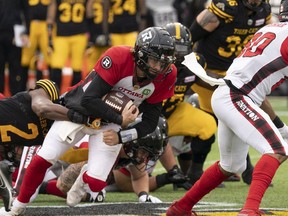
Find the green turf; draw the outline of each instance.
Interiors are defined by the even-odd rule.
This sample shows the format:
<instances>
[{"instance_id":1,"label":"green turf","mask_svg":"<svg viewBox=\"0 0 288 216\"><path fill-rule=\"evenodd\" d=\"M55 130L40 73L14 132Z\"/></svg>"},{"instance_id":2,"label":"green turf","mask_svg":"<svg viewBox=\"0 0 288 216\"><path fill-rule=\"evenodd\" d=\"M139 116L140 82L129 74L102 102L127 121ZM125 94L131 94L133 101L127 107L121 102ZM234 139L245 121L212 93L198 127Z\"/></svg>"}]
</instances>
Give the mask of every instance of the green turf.
<instances>
[{"instance_id":1,"label":"green turf","mask_svg":"<svg viewBox=\"0 0 288 216\"><path fill-rule=\"evenodd\" d=\"M288 188L287 179L288 167L286 161L279 169L275 176L273 183L274 186L268 189L263 200L261 207L264 208L287 208L287 203L288 195L287 197ZM238 203L240 208L246 197L248 189L248 186L242 182L225 182L225 188L218 188L213 191L204 198L203 201L216 202ZM176 191L173 191L172 185L168 185L152 193L151 194L161 199L166 202L170 202L181 197L185 192L182 188ZM277 113L288 125L288 103L286 97L274 97L269 99ZM107 193L106 200L108 202L116 202L137 201L137 196L133 193L113 193L109 192L111 193ZM39 195L34 202L35 205L46 205L65 204L65 200L60 198L56 198L53 196L49 196ZM219 156L216 142L215 143L207 159L206 167L218 160ZM260 156L259 153L252 149L251 148L250 155L254 165ZM161 172L162 168L158 165L158 172Z\"/></svg>"}]
</instances>

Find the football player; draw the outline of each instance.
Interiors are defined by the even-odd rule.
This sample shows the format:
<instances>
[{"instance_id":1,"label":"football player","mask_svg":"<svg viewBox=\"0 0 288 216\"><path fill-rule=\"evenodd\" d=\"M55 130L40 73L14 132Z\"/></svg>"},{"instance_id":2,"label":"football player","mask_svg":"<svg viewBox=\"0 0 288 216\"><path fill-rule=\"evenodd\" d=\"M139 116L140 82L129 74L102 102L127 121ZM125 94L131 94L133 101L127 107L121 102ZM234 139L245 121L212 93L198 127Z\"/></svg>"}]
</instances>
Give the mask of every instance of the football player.
<instances>
[{"instance_id":1,"label":"football player","mask_svg":"<svg viewBox=\"0 0 288 216\"><path fill-rule=\"evenodd\" d=\"M54 120L69 120L67 114L69 109L59 104L59 90L56 84L50 80L44 79L36 82L35 88L24 92L20 92L10 98L0 99L0 112L2 116L0 120L1 132L0 145L6 146L8 150L12 148L11 152L6 152L6 157L5 158L12 162L14 161L13 152L14 146L29 146L42 144L44 139ZM4 165L1 161L1 170L2 172L0 176L2 185L1 187L0 194L3 198L4 203L6 210L10 210L12 199L11 180L9 181L12 172L5 172L6 176L2 173L9 167L11 163ZM87 122L88 117L78 114L77 122L82 123Z\"/></svg>"},{"instance_id":2,"label":"football player","mask_svg":"<svg viewBox=\"0 0 288 216\"><path fill-rule=\"evenodd\" d=\"M216 121L212 116L201 110L192 106L189 102L184 102L185 96L190 95L191 93L190 88L197 78L187 67L180 63L184 60L184 56L192 52L192 37L189 29L180 23L170 23L165 26L166 29L174 39L175 43L175 50L176 60L175 65L177 68L177 79L174 91L174 96L170 98L163 103L163 108L162 113L167 119L169 130L169 137L178 136L187 136L191 137L191 144L190 144L193 154L183 151L177 153L179 162L182 167L185 174L190 174L190 181L193 185L198 179L202 173L203 164L198 162L199 158L190 158L194 155L206 152L210 149L211 143L213 143L215 139L214 133L216 132ZM198 53L197 57L198 62L205 68L206 64L205 58ZM171 140L171 144L174 149L177 149L177 142ZM159 185L165 180L158 177ZM160 161L165 160L165 152ZM204 162L205 158L201 158L201 162ZM169 157L167 161L173 162Z\"/></svg>"},{"instance_id":3,"label":"football player","mask_svg":"<svg viewBox=\"0 0 288 216\"><path fill-rule=\"evenodd\" d=\"M272 121L276 116L272 108L264 110L260 107L265 101L266 96L270 94L275 88L287 78L288 74L288 51L287 46L288 40L287 36L288 24L287 14L288 12L288 1L284 0L280 7L280 22L271 24L264 27L259 30L255 34L242 50L242 51L229 68L224 79L225 83L217 88L214 92L212 98L212 107L218 119L218 142L220 154L220 160L215 163L206 170L201 177L185 195L185 196L168 208L166 216L198 215L192 209L197 202L204 196L210 192L220 183L234 173L243 172L246 168L246 158L250 145L262 155L256 164L254 168L252 180L245 203L237 216L254 216L265 215L260 209L261 201L278 168L287 158L288 146L284 139L288 138L287 127L279 118L276 123L283 125L280 128Z\"/></svg>"},{"instance_id":4,"label":"football player","mask_svg":"<svg viewBox=\"0 0 288 216\"><path fill-rule=\"evenodd\" d=\"M98 61L92 71L87 77L64 96L63 102L67 108L71 108L93 118L97 119L101 118L101 126L97 129L66 121L55 121L44 141L41 149L33 159L26 172L23 183L26 187L21 187L20 192L18 196L13 203L10 214L18 215L24 213L31 197L43 180L46 170L69 148L74 145L87 134L89 135L89 151L87 171L83 171L68 193L67 202L68 206L75 206L81 201L85 188L89 187L92 192L100 192L106 185L107 178L116 160L122 145L118 143L126 143L142 137L154 131L157 126L158 120L161 113L162 102L173 95L174 85L176 78L176 69L173 64L175 59L174 53L175 49L173 40L169 33L164 29L159 27L153 27L143 30L138 36L134 47L124 46L115 46L107 50ZM134 101L134 105L126 109L120 114L116 112L102 101L102 97L112 90L120 91ZM142 121L130 128L127 128L128 124L135 120L139 113L142 113ZM73 115L73 111L69 111L68 116Z\"/></svg>"},{"instance_id":5,"label":"football player","mask_svg":"<svg viewBox=\"0 0 288 216\"><path fill-rule=\"evenodd\" d=\"M111 45L115 46L116 45L124 45L133 46L136 40L138 33L143 30L147 26L146 22L147 14L147 10L145 0L125 0L117 1L109 0L110 4L109 17L108 15L109 30L111 38Z\"/></svg>"},{"instance_id":6,"label":"football player","mask_svg":"<svg viewBox=\"0 0 288 216\"><path fill-rule=\"evenodd\" d=\"M73 71L73 76L72 80L71 85L74 85L79 82L82 78L82 68L84 55L88 40L87 33L86 8L86 0L74 0L70 1L60 0L52 0L48 8L47 21L49 44L51 52L51 64L50 79L57 83L61 89L62 73L62 69L65 65L69 57L71 61L71 67ZM53 36L53 27L57 26L56 30L56 34L57 35Z\"/></svg>"},{"instance_id":7,"label":"football player","mask_svg":"<svg viewBox=\"0 0 288 216\"><path fill-rule=\"evenodd\" d=\"M0 25L0 32L1 30L0 39L0 92L4 93L6 83L5 80L5 70L7 66L9 73L9 89L12 96L18 92L26 90L26 80L27 74L24 74L21 70L21 58L22 46L28 46L29 39L25 31L22 27L24 27L25 19L27 19L27 2L22 0L13 0L9 1L0 1L0 18L1 16ZM25 26L26 30L28 28Z\"/></svg>"},{"instance_id":8,"label":"football player","mask_svg":"<svg viewBox=\"0 0 288 216\"><path fill-rule=\"evenodd\" d=\"M87 61L88 72L92 70L95 64L100 57L111 45L110 37L108 29L108 20L109 0L88 0L87 5L87 20L89 32L89 37L88 48L85 53Z\"/></svg>"},{"instance_id":9,"label":"football player","mask_svg":"<svg viewBox=\"0 0 288 216\"><path fill-rule=\"evenodd\" d=\"M161 122L166 120L161 117L155 131L149 134L144 137L124 144L119 154L117 162L109 176L107 182L108 186L104 188L109 192L111 187L124 192L135 192L139 199L139 202L154 202L152 203L162 202L157 198L149 195L149 178L148 174L152 171L156 162L162 154L167 143L168 130L162 127L167 127L167 125ZM80 173L80 170L87 161L74 163L75 162L74 157L80 152L74 148L64 154L60 159L72 164L61 174L57 180L57 187L65 194L61 194L62 197L66 195ZM58 195L55 188L54 180L46 182L41 188L46 187L49 191L45 190L49 194ZM80 148L83 150L82 155L86 149L86 161L88 154L88 136L85 136L81 141ZM87 191L87 195L81 200L99 201L98 194L88 193L91 191ZM83 144L87 144L85 148ZM102 203L105 200L101 199Z\"/></svg>"},{"instance_id":10,"label":"football player","mask_svg":"<svg viewBox=\"0 0 288 216\"><path fill-rule=\"evenodd\" d=\"M230 1L224 0L212 0L208 8L202 11L191 25L190 30L193 36L192 39L195 44L195 51L201 53L205 58L207 62L207 68L206 70L208 75L215 78L222 78L226 73L226 71L232 62L241 51L243 47L252 37L254 33L271 21L271 7L267 1L257 0L234 0ZM193 91L197 93L201 109L213 115L213 111L211 107L211 97L215 88L204 82L199 78L196 83L192 86ZM253 165L251 164L249 156L247 156L247 169L242 175L244 181L248 184L250 184L253 170ZM212 147L207 145L205 151L194 154L194 159L197 160L199 165L204 163L204 160Z\"/></svg>"},{"instance_id":11,"label":"football player","mask_svg":"<svg viewBox=\"0 0 288 216\"><path fill-rule=\"evenodd\" d=\"M29 36L29 46L23 47L22 51L21 66L22 64L23 75L26 75L25 90L26 88L26 84L28 77L28 70L30 66L30 70L35 67L35 62L32 61L35 60L36 51L39 50L43 56L44 61L47 66L49 65L48 44L48 39L47 24L46 19L48 6L51 0L41 1L34 1L24 0L28 2L28 12L27 27L27 31L26 31ZM37 81L41 77L37 70Z\"/></svg>"}]
</instances>

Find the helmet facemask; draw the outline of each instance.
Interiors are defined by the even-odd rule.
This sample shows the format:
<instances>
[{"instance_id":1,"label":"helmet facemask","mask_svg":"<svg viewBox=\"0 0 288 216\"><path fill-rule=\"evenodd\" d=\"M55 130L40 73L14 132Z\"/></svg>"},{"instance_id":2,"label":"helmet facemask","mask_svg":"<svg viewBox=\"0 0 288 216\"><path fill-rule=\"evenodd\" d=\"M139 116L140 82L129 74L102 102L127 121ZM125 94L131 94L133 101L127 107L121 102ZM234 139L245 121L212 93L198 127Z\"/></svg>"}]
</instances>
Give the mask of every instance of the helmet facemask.
<instances>
[{"instance_id":1,"label":"helmet facemask","mask_svg":"<svg viewBox=\"0 0 288 216\"><path fill-rule=\"evenodd\" d=\"M184 56L190 54L192 51L192 37L189 29L185 26L178 22L173 22L175 23L170 23L165 26L166 30L169 32L173 39L175 44L175 49L176 65L180 66L183 60L184 60Z\"/></svg>"},{"instance_id":2,"label":"helmet facemask","mask_svg":"<svg viewBox=\"0 0 288 216\"><path fill-rule=\"evenodd\" d=\"M280 22L284 22L288 21L288 0L282 0L280 4L279 13L279 14L278 18Z\"/></svg>"}]
</instances>

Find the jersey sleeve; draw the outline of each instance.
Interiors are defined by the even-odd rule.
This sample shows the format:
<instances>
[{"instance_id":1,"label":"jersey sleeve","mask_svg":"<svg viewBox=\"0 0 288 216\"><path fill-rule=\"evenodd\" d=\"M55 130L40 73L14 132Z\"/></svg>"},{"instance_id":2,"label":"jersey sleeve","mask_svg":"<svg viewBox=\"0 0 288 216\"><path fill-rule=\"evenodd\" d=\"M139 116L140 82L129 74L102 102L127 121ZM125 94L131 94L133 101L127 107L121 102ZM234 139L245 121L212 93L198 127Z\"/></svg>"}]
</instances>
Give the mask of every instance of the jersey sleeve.
<instances>
[{"instance_id":1,"label":"jersey sleeve","mask_svg":"<svg viewBox=\"0 0 288 216\"><path fill-rule=\"evenodd\" d=\"M219 18L220 22L229 23L233 22L236 13L237 15L238 11L238 3L237 1L219 0L212 0L208 8L208 10L214 14Z\"/></svg>"},{"instance_id":2,"label":"jersey sleeve","mask_svg":"<svg viewBox=\"0 0 288 216\"><path fill-rule=\"evenodd\" d=\"M121 47L113 47L109 49L100 57L100 58L97 62L94 68L95 71L99 74L102 79L106 81L109 85L114 86L122 77L126 75L127 71L122 71L125 70L122 66L134 68L134 62L129 58L131 58L131 54L127 48Z\"/></svg>"},{"instance_id":3,"label":"jersey sleeve","mask_svg":"<svg viewBox=\"0 0 288 216\"><path fill-rule=\"evenodd\" d=\"M50 80L46 79L41 79L36 82L36 87L35 87L36 89L41 88L45 90L45 91L50 97L52 101L55 101L59 99L59 89L56 83Z\"/></svg>"}]
</instances>

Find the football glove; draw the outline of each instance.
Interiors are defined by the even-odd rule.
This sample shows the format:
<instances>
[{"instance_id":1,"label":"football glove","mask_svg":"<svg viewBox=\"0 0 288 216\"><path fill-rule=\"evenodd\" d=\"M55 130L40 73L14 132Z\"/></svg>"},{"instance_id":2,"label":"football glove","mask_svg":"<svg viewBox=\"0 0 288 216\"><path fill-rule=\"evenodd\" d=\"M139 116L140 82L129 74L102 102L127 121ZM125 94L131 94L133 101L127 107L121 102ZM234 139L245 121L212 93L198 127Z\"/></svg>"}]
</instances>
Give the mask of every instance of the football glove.
<instances>
[{"instance_id":1,"label":"football glove","mask_svg":"<svg viewBox=\"0 0 288 216\"><path fill-rule=\"evenodd\" d=\"M69 109L67 113L67 116L70 121L75 123L82 124L86 124L88 122L89 118L86 116L72 109Z\"/></svg>"},{"instance_id":2,"label":"football glove","mask_svg":"<svg viewBox=\"0 0 288 216\"><path fill-rule=\"evenodd\" d=\"M189 179L189 178L183 174L183 173L177 165L175 165L172 169L168 171L168 179L170 182L171 183L184 183L190 180Z\"/></svg>"},{"instance_id":3,"label":"football glove","mask_svg":"<svg viewBox=\"0 0 288 216\"><path fill-rule=\"evenodd\" d=\"M142 203L162 203L162 201L156 197L153 196L146 193L140 196L139 197L139 202Z\"/></svg>"},{"instance_id":4,"label":"football glove","mask_svg":"<svg viewBox=\"0 0 288 216\"><path fill-rule=\"evenodd\" d=\"M98 35L95 40L95 46L100 47L104 47L111 46L111 42L110 37L109 35L101 34L102 35Z\"/></svg>"}]
</instances>

